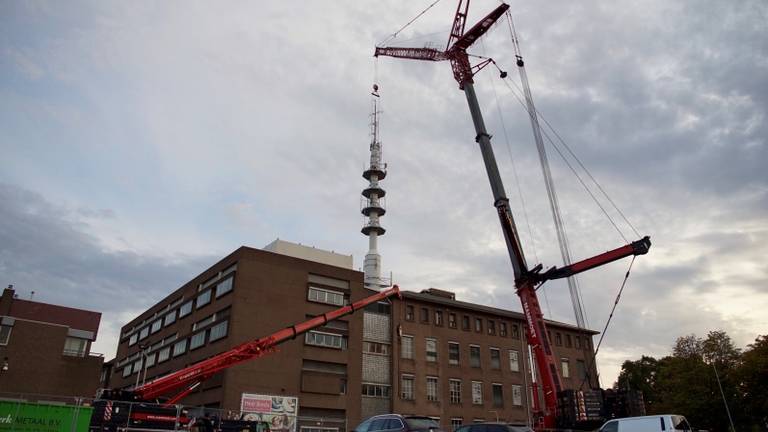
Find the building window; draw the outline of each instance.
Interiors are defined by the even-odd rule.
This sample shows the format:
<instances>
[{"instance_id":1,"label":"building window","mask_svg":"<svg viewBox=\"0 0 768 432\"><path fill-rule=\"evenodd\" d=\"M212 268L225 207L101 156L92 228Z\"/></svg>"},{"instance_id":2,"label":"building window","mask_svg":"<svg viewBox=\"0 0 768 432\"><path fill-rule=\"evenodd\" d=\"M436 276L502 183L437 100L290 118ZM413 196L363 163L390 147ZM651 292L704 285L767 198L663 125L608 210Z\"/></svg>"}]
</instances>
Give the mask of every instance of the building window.
<instances>
[{"instance_id":1,"label":"building window","mask_svg":"<svg viewBox=\"0 0 768 432\"><path fill-rule=\"evenodd\" d=\"M414 321L414 306L410 305L406 305L406 314L405 319L408 321Z\"/></svg>"},{"instance_id":2,"label":"building window","mask_svg":"<svg viewBox=\"0 0 768 432\"><path fill-rule=\"evenodd\" d=\"M581 347L581 340L580 336L575 336L575 348L580 349Z\"/></svg>"},{"instance_id":3,"label":"building window","mask_svg":"<svg viewBox=\"0 0 768 432\"><path fill-rule=\"evenodd\" d=\"M569 359L565 358L561 358L561 365L562 377L565 378L569 378L570 376L569 363Z\"/></svg>"},{"instance_id":4,"label":"building window","mask_svg":"<svg viewBox=\"0 0 768 432\"><path fill-rule=\"evenodd\" d=\"M150 353L152 354L147 355L145 359L145 367L147 368L151 367L155 365L156 355L155 353Z\"/></svg>"},{"instance_id":5,"label":"building window","mask_svg":"<svg viewBox=\"0 0 768 432\"><path fill-rule=\"evenodd\" d=\"M179 318L185 317L186 316L190 314L192 310L193 301L191 300L181 305L179 312Z\"/></svg>"},{"instance_id":6,"label":"building window","mask_svg":"<svg viewBox=\"0 0 768 432\"><path fill-rule=\"evenodd\" d=\"M376 354L389 355L389 345L383 343L371 342L363 341L363 352L368 353Z\"/></svg>"},{"instance_id":7,"label":"building window","mask_svg":"<svg viewBox=\"0 0 768 432\"><path fill-rule=\"evenodd\" d=\"M176 311L174 310L165 315L164 320L164 325L166 326L170 325L174 323L176 319Z\"/></svg>"},{"instance_id":8,"label":"building window","mask_svg":"<svg viewBox=\"0 0 768 432\"><path fill-rule=\"evenodd\" d=\"M448 316L448 326L451 328L457 328L456 314L454 313L449 313Z\"/></svg>"},{"instance_id":9,"label":"building window","mask_svg":"<svg viewBox=\"0 0 768 432\"><path fill-rule=\"evenodd\" d=\"M425 343L426 351L426 362L437 362L437 358L438 354L437 349L437 339L431 338L426 338L426 345Z\"/></svg>"},{"instance_id":10,"label":"building window","mask_svg":"<svg viewBox=\"0 0 768 432\"><path fill-rule=\"evenodd\" d=\"M192 350L200 347L204 345L205 343L206 332L204 331L203 331L193 335L190 339L190 350Z\"/></svg>"},{"instance_id":11,"label":"building window","mask_svg":"<svg viewBox=\"0 0 768 432\"><path fill-rule=\"evenodd\" d=\"M557 332L556 331L555 338L555 342L556 346L562 346L562 337L561 333Z\"/></svg>"},{"instance_id":12,"label":"building window","mask_svg":"<svg viewBox=\"0 0 768 432\"><path fill-rule=\"evenodd\" d=\"M122 373L122 377L125 378L131 375L132 371L132 365L129 365L124 368Z\"/></svg>"},{"instance_id":13,"label":"building window","mask_svg":"<svg viewBox=\"0 0 768 432\"><path fill-rule=\"evenodd\" d=\"M228 277L222 281L217 284L216 291L216 296L217 298L231 291L233 286L233 277Z\"/></svg>"},{"instance_id":14,"label":"building window","mask_svg":"<svg viewBox=\"0 0 768 432\"><path fill-rule=\"evenodd\" d=\"M136 373L141 373L142 367L142 360L140 359L133 363L133 372Z\"/></svg>"},{"instance_id":15,"label":"building window","mask_svg":"<svg viewBox=\"0 0 768 432\"><path fill-rule=\"evenodd\" d=\"M184 339L180 341L175 343L173 347L173 356L176 357L181 355L185 353L186 351L187 343L187 339Z\"/></svg>"},{"instance_id":16,"label":"building window","mask_svg":"<svg viewBox=\"0 0 768 432\"><path fill-rule=\"evenodd\" d=\"M149 326L142 328L140 332L139 333L139 340L142 340L146 338L149 334Z\"/></svg>"},{"instance_id":17,"label":"building window","mask_svg":"<svg viewBox=\"0 0 768 432\"><path fill-rule=\"evenodd\" d=\"M420 321L423 323L429 323L429 312L428 308L421 308L420 311Z\"/></svg>"},{"instance_id":18,"label":"building window","mask_svg":"<svg viewBox=\"0 0 768 432\"><path fill-rule=\"evenodd\" d=\"M473 405L482 405L483 403L482 386L482 382L476 381L472 381L472 401Z\"/></svg>"},{"instance_id":19,"label":"building window","mask_svg":"<svg viewBox=\"0 0 768 432\"><path fill-rule=\"evenodd\" d=\"M338 349L344 349L344 338L342 335L313 331L311 331L305 334L305 344L310 345Z\"/></svg>"},{"instance_id":20,"label":"building window","mask_svg":"<svg viewBox=\"0 0 768 432\"><path fill-rule=\"evenodd\" d=\"M457 430L463 423L463 418L451 418L451 431L453 432Z\"/></svg>"},{"instance_id":21,"label":"building window","mask_svg":"<svg viewBox=\"0 0 768 432\"><path fill-rule=\"evenodd\" d=\"M582 380L586 380L586 369L584 360L578 360L576 361L577 371L576 370L578 379Z\"/></svg>"},{"instance_id":22,"label":"building window","mask_svg":"<svg viewBox=\"0 0 768 432\"><path fill-rule=\"evenodd\" d=\"M466 315L465 314L462 318L462 329L465 330L469 330L470 328L470 317Z\"/></svg>"},{"instance_id":23,"label":"building window","mask_svg":"<svg viewBox=\"0 0 768 432\"><path fill-rule=\"evenodd\" d=\"M66 337L65 344L63 354L68 356L83 357L86 355L88 340L86 339L71 337Z\"/></svg>"},{"instance_id":24,"label":"building window","mask_svg":"<svg viewBox=\"0 0 768 432\"><path fill-rule=\"evenodd\" d=\"M443 311L437 310L435 312L435 325L439 326L443 326Z\"/></svg>"},{"instance_id":25,"label":"building window","mask_svg":"<svg viewBox=\"0 0 768 432\"><path fill-rule=\"evenodd\" d=\"M566 334L565 342L565 346L568 348L571 348L572 346L572 337L570 334Z\"/></svg>"},{"instance_id":26,"label":"building window","mask_svg":"<svg viewBox=\"0 0 768 432\"><path fill-rule=\"evenodd\" d=\"M334 305L341 306L345 305L345 299L343 293L320 288L316 287L310 286L308 292L308 300L310 301Z\"/></svg>"},{"instance_id":27,"label":"building window","mask_svg":"<svg viewBox=\"0 0 768 432\"><path fill-rule=\"evenodd\" d=\"M482 318L475 318L475 331L478 332L482 332L483 328L483 325Z\"/></svg>"},{"instance_id":28,"label":"building window","mask_svg":"<svg viewBox=\"0 0 768 432\"><path fill-rule=\"evenodd\" d=\"M138 333L135 333L130 336L128 346L131 346L137 343L138 339Z\"/></svg>"},{"instance_id":29,"label":"building window","mask_svg":"<svg viewBox=\"0 0 768 432\"><path fill-rule=\"evenodd\" d=\"M495 335L496 331L495 326L495 321L491 320L488 320L488 334L491 335Z\"/></svg>"},{"instance_id":30,"label":"building window","mask_svg":"<svg viewBox=\"0 0 768 432\"><path fill-rule=\"evenodd\" d=\"M480 347L476 345L470 345L470 366L474 368L480 368L481 366L480 353Z\"/></svg>"},{"instance_id":31,"label":"building window","mask_svg":"<svg viewBox=\"0 0 768 432\"><path fill-rule=\"evenodd\" d=\"M192 329L192 331L195 331L204 327L213 322L214 322L215 318L215 314L213 314L193 324Z\"/></svg>"},{"instance_id":32,"label":"building window","mask_svg":"<svg viewBox=\"0 0 768 432\"><path fill-rule=\"evenodd\" d=\"M503 407L503 391L502 384L494 383L492 385L492 389L493 407Z\"/></svg>"},{"instance_id":33,"label":"building window","mask_svg":"<svg viewBox=\"0 0 768 432\"><path fill-rule=\"evenodd\" d=\"M211 299L211 290L207 290L198 295L196 302L196 307L199 308L206 305L210 303Z\"/></svg>"},{"instance_id":34,"label":"building window","mask_svg":"<svg viewBox=\"0 0 768 432\"><path fill-rule=\"evenodd\" d=\"M408 336L404 335L401 339L401 357L405 359L413 359L413 336Z\"/></svg>"},{"instance_id":35,"label":"building window","mask_svg":"<svg viewBox=\"0 0 768 432\"><path fill-rule=\"evenodd\" d=\"M497 348L490 348L491 369L500 369L500 350Z\"/></svg>"},{"instance_id":36,"label":"building window","mask_svg":"<svg viewBox=\"0 0 768 432\"><path fill-rule=\"evenodd\" d=\"M151 326L151 333L153 334L159 331L162 327L162 319L157 319L159 320L154 321Z\"/></svg>"},{"instance_id":37,"label":"building window","mask_svg":"<svg viewBox=\"0 0 768 432\"><path fill-rule=\"evenodd\" d=\"M6 325L0 325L0 345L7 345L9 342L12 326Z\"/></svg>"},{"instance_id":38,"label":"building window","mask_svg":"<svg viewBox=\"0 0 768 432\"><path fill-rule=\"evenodd\" d=\"M170 357L170 353L171 347L165 347L158 352L157 361L157 363L160 363L169 359Z\"/></svg>"},{"instance_id":39,"label":"building window","mask_svg":"<svg viewBox=\"0 0 768 432\"><path fill-rule=\"evenodd\" d=\"M375 384L371 384L364 383L362 386L362 396L374 397L383 398L389 398L391 391L391 386L387 385Z\"/></svg>"},{"instance_id":40,"label":"building window","mask_svg":"<svg viewBox=\"0 0 768 432\"><path fill-rule=\"evenodd\" d=\"M506 337L507 335L507 323L501 321L499 329L499 333L501 337Z\"/></svg>"},{"instance_id":41,"label":"building window","mask_svg":"<svg viewBox=\"0 0 768 432\"><path fill-rule=\"evenodd\" d=\"M512 385L512 404L515 406L521 406L522 404L522 389L520 385Z\"/></svg>"},{"instance_id":42,"label":"building window","mask_svg":"<svg viewBox=\"0 0 768 432\"><path fill-rule=\"evenodd\" d=\"M212 342L223 338L227 336L228 328L228 321L223 321L211 327L210 330L209 341Z\"/></svg>"},{"instance_id":43,"label":"building window","mask_svg":"<svg viewBox=\"0 0 768 432\"><path fill-rule=\"evenodd\" d=\"M427 393L427 400L430 401L435 402L439 400L438 381L438 377L426 377Z\"/></svg>"},{"instance_id":44,"label":"building window","mask_svg":"<svg viewBox=\"0 0 768 432\"><path fill-rule=\"evenodd\" d=\"M509 359L509 366L511 371L515 372L519 372L519 355L518 351L514 350L510 350L508 351Z\"/></svg>"},{"instance_id":45,"label":"building window","mask_svg":"<svg viewBox=\"0 0 768 432\"><path fill-rule=\"evenodd\" d=\"M414 375L401 375L401 399L408 400L414 400Z\"/></svg>"},{"instance_id":46,"label":"building window","mask_svg":"<svg viewBox=\"0 0 768 432\"><path fill-rule=\"evenodd\" d=\"M455 404L461 404L461 380L457 379L449 379L449 389L450 403Z\"/></svg>"},{"instance_id":47,"label":"building window","mask_svg":"<svg viewBox=\"0 0 768 432\"><path fill-rule=\"evenodd\" d=\"M449 364L454 365L458 365L460 361L460 347L459 343L449 342L448 345L448 360Z\"/></svg>"},{"instance_id":48,"label":"building window","mask_svg":"<svg viewBox=\"0 0 768 432\"><path fill-rule=\"evenodd\" d=\"M512 327L512 337L515 339L520 339L520 328L518 324L513 324Z\"/></svg>"}]
</instances>

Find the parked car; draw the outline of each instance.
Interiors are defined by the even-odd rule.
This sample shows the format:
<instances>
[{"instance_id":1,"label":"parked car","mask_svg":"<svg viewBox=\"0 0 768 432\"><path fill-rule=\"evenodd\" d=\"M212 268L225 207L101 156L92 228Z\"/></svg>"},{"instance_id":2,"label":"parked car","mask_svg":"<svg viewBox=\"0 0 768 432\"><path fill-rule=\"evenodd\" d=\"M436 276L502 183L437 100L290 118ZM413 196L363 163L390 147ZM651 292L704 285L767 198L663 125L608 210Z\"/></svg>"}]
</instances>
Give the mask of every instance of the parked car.
<instances>
[{"instance_id":1,"label":"parked car","mask_svg":"<svg viewBox=\"0 0 768 432\"><path fill-rule=\"evenodd\" d=\"M381 431L394 432L442 432L438 423L431 418L422 416L405 416L397 414L385 414L372 417L364 421L355 428L352 432L377 432Z\"/></svg>"},{"instance_id":2,"label":"parked car","mask_svg":"<svg viewBox=\"0 0 768 432\"><path fill-rule=\"evenodd\" d=\"M659 415L619 418L608 421L600 428L598 432L660 432L691 431L691 427L685 417L680 415L664 414L666 415Z\"/></svg>"},{"instance_id":3,"label":"parked car","mask_svg":"<svg viewBox=\"0 0 768 432\"><path fill-rule=\"evenodd\" d=\"M504 423L484 422L485 423L480 423L465 425L457 428L455 432L533 432L533 429L524 425L516 425Z\"/></svg>"}]
</instances>

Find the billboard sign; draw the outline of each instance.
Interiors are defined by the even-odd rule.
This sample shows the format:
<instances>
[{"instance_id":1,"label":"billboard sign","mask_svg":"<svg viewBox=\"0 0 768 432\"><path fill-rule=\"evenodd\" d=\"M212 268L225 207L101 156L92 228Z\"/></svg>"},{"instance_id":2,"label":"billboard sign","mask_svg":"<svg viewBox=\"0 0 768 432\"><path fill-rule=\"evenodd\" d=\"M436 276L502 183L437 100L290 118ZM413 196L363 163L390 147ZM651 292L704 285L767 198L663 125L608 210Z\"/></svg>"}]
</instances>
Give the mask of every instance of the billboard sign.
<instances>
[{"instance_id":1,"label":"billboard sign","mask_svg":"<svg viewBox=\"0 0 768 432\"><path fill-rule=\"evenodd\" d=\"M243 420L258 420L269 422L271 432L297 432L297 424L298 398L288 396L266 395L243 393L241 400L241 410L244 415Z\"/></svg>"}]
</instances>

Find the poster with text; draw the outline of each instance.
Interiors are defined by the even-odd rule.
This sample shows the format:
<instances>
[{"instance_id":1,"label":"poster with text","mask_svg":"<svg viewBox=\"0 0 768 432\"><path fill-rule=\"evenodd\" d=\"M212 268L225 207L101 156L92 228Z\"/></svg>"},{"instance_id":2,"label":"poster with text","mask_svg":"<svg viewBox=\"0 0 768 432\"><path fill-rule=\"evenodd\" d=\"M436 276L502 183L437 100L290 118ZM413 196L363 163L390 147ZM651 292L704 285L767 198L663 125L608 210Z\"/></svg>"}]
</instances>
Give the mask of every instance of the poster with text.
<instances>
[{"instance_id":1,"label":"poster with text","mask_svg":"<svg viewBox=\"0 0 768 432\"><path fill-rule=\"evenodd\" d=\"M244 415L242 419L252 421L258 420L268 422L271 432L296 432L297 425L298 398L287 396L266 395L243 393L241 400L241 410Z\"/></svg>"}]
</instances>

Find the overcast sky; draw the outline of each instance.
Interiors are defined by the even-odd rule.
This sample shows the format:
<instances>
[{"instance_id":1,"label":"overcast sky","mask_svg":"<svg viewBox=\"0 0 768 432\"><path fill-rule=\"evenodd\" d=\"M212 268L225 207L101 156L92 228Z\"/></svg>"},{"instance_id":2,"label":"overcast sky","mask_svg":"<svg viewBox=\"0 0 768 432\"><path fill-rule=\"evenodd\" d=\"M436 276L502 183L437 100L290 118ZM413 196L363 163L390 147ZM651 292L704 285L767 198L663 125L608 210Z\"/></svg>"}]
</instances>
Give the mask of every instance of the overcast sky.
<instances>
[{"instance_id":1,"label":"overcast sky","mask_svg":"<svg viewBox=\"0 0 768 432\"><path fill-rule=\"evenodd\" d=\"M242 244L259 248L278 238L353 255L358 268L367 249L360 209L361 174L368 158L370 89L375 80L381 88L381 135L389 174L382 185L387 191L386 235L379 241L384 267L406 291L434 287L456 291L459 299L515 310L521 309L464 95L457 87L448 64L372 57L373 48L433 2L419 1L258 2L84 2L0 1L0 282L15 285L19 296L103 312L100 335L93 349L113 357L120 326ZM589 169L641 235L652 236L652 252L637 259L598 357L604 387L612 384L624 359L667 355L677 336L723 329L742 347L768 331L768 126L768 5L763 1L690 1L600 2L547 1L510 3L537 108ZM506 83L489 67L474 79L530 266L540 261L547 267L561 263L529 121L515 96L519 83L508 26L504 21L470 51L492 57L510 74ZM585 258L625 243L551 145L547 149L574 258ZM579 277L589 326L602 331L629 262L625 259ZM388 43L400 46L445 45L456 3L444 0ZM551 283L539 292L548 318L574 323L566 285ZM473 1L470 25L498 5L498 1ZM613 210L610 214L629 241L637 237Z\"/></svg>"}]
</instances>

